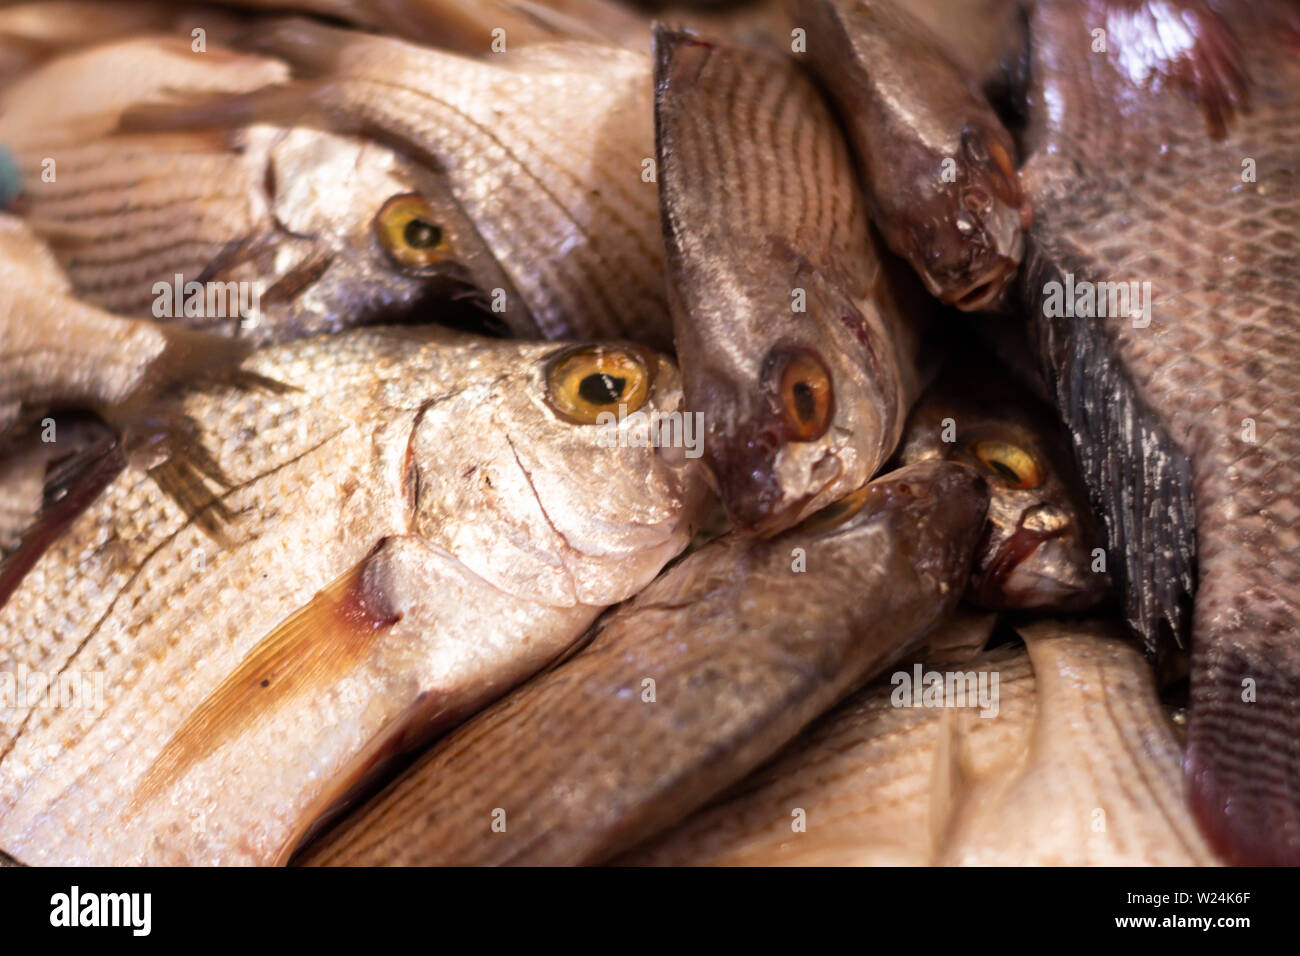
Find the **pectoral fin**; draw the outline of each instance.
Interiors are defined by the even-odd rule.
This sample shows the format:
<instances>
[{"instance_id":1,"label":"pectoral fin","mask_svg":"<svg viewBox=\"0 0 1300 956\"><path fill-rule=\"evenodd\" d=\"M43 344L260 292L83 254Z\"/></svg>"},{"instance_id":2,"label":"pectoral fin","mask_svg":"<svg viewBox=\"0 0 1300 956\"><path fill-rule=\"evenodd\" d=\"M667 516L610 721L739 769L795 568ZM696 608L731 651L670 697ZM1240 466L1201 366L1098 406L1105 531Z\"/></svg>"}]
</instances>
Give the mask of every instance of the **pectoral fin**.
<instances>
[{"instance_id":1,"label":"pectoral fin","mask_svg":"<svg viewBox=\"0 0 1300 956\"><path fill-rule=\"evenodd\" d=\"M196 762L209 755L270 712L299 694L308 693L346 674L380 636L401 619L401 613L393 608L384 584L390 571L385 541L380 543L367 557L316 594L314 598L283 621L249 652L236 669L194 710L163 749L136 791L135 804L141 805Z\"/></svg>"}]
</instances>

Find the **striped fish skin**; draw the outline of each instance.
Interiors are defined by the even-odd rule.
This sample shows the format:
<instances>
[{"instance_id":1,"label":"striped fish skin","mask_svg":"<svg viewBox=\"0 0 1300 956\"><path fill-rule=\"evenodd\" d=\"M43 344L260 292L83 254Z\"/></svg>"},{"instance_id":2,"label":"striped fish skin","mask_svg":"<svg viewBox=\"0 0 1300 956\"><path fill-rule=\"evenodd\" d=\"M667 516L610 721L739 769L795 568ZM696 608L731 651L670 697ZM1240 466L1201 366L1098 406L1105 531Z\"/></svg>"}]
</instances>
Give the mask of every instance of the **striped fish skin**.
<instances>
[{"instance_id":1,"label":"striped fish skin","mask_svg":"<svg viewBox=\"0 0 1300 956\"><path fill-rule=\"evenodd\" d=\"M856 496L857 511L842 506L774 539L731 534L689 555L631 601L600 621L589 645L445 738L400 780L307 851L303 861L314 865L569 864L600 862L680 819L764 761L824 710L913 647L951 611L963 584L988 497L979 475L961 465L929 461L882 476ZM493 823L504 812L504 831Z\"/></svg>"},{"instance_id":2,"label":"striped fish skin","mask_svg":"<svg viewBox=\"0 0 1300 956\"><path fill-rule=\"evenodd\" d=\"M893 452L916 389L914 322L873 244L847 147L821 97L793 61L660 28L656 33L656 124L671 307L688 404L705 412L705 455L731 520L739 528L774 535L865 483Z\"/></svg>"},{"instance_id":3,"label":"striped fish skin","mask_svg":"<svg viewBox=\"0 0 1300 956\"><path fill-rule=\"evenodd\" d=\"M294 81L286 90L273 88L244 97L138 111L129 119L130 129L159 131L257 122L306 123L344 133L360 131L445 176L449 189L523 300L544 338L623 338L660 348L671 346L671 324L666 308L654 157L651 64L645 53L581 41L530 45L477 59L303 20L270 21L248 38L248 46L291 63Z\"/></svg>"},{"instance_id":4,"label":"striped fish skin","mask_svg":"<svg viewBox=\"0 0 1300 956\"><path fill-rule=\"evenodd\" d=\"M243 367L289 387L268 394L233 385L196 386L153 406L153 420L201 423L181 452L191 462L211 461L201 480L210 500L192 513L134 460L35 562L0 612L0 848L25 863L163 864L280 863L315 822L358 783L382 772L387 760L470 714L570 646L604 607L638 592L687 542L707 495L697 462L631 440L610 445L597 427L564 419L552 406L555 361L572 350L555 344L498 342L422 327L352 331L258 350ZM58 680L90 679L92 694L64 705L18 697L7 679L33 673ZM670 361L639 351L648 377L646 412L681 410L680 381Z\"/></svg>"},{"instance_id":5,"label":"striped fish skin","mask_svg":"<svg viewBox=\"0 0 1300 956\"><path fill-rule=\"evenodd\" d=\"M213 331L262 343L384 322L428 321L458 305L487 328L537 338L538 327L440 175L378 144L309 128L257 125L228 130L137 136L105 133L125 108L158 98L211 89L221 80L237 90L249 88L246 74L228 78L231 57L264 82L286 75L278 62L216 48L198 55L168 39L152 38L111 44L63 57L31 75L0 104L0 135L12 144L25 176L24 215L33 228L51 244L79 296L106 310ZM82 115L90 90L129 66L136 71L93 123ZM417 250L394 223L403 215L429 227L428 247ZM210 70L194 72L190 60L211 56ZM52 177L44 176L47 160L54 163ZM189 70L176 78L178 60Z\"/></svg>"},{"instance_id":6,"label":"striped fish skin","mask_svg":"<svg viewBox=\"0 0 1300 956\"><path fill-rule=\"evenodd\" d=\"M627 865L798 865L1189 866L1221 863L1200 833L1187 807L1181 771L1181 744L1155 691L1149 666L1113 623L1046 621L1022 629L1028 647L1000 647L963 662L923 657L923 673L975 675L970 698L933 707L919 706L893 679L875 682L813 725L777 758L720 801L617 861ZM996 698L996 714L975 699L980 679ZM911 667L895 671L914 677Z\"/></svg>"},{"instance_id":7,"label":"striped fish skin","mask_svg":"<svg viewBox=\"0 0 1300 956\"><path fill-rule=\"evenodd\" d=\"M1153 3L1082 1L1036 4L1029 19L1032 56L1025 182L1037 209L1023 281L1043 360L1099 512L1105 518L1111 562L1125 589L1127 618L1153 651L1190 635L1192 670L1186 769L1196 814L1215 846L1233 863L1300 863L1300 485L1300 310L1300 67L1297 10L1280 2ZM1113 290L1095 283L1138 284L1137 317L1097 309ZM1098 294L1071 317L1047 301L1067 283ZM1108 53L1095 53L1077 37L1105 28Z\"/></svg>"}]
</instances>

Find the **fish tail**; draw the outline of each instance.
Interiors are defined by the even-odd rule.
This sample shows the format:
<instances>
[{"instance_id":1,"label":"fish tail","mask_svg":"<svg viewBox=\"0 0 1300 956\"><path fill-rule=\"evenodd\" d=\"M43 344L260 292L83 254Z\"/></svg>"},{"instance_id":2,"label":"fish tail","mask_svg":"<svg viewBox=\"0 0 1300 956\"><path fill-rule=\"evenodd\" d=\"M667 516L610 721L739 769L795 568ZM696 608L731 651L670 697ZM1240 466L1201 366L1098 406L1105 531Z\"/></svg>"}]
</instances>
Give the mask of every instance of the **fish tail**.
<instances>
[{"instance_id":1,"label":"fish tail","mask_svg":"<svg viewBox=\"0 0 1300 956\"><path fill-rule=\"evenodd\" d=\"M1300 656L1293 647L1274 647L1258 636L1237 634L1212 637L1208 647L1195 649L1185 768L1193 811L1206 835L1228 861L1240 865L1300 865Z\"/></svg>"}]
</instances>

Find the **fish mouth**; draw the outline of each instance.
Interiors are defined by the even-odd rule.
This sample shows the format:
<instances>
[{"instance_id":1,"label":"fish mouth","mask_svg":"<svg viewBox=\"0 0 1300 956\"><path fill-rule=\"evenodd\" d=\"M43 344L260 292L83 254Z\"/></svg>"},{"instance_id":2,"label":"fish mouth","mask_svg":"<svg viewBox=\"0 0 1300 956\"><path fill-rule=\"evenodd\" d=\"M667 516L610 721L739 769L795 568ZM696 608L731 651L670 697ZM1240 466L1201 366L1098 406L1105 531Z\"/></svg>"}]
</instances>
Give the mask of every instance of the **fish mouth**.
<instances>
[{"instance_id":1,"label":"fish mouth","mask_svg":"<svg viewBox=\"0 0 1300 956\"><path fill-rule=\"evenodd\" d=\"M963 311L977 311L985 308L999 296L1018 269L1019 261L1008 257L1000 257L998 261L987 271L964 288L943 297L944 301Z\"/></svg>"},{"instance_id":2,"label":"fish mouth","mask_svg":"<svg viewBox=\"0 0 1300 956\"><path fill-rule=\"evenodd\" d=\"M795 525L824 505L832 503L826 492L833 488L844 472L844 464L833 450L827 449L797 481L781 480L781 461L790 446L783 446L771 457L755 457L748 443L735 456L711 456L709 470L730 521L738 530L764 538L775 536Z\"/></svg>"},{"instance_id":3,"label":"fish mouth","mask_svg":"<svg viewBox=\"0 0 1300 956\"><path fill-rule=\"evenodd\" d=\"M1048 608L1063 611L1083 610L1097 603L1106 589L1087 580L1078 580L1075 573L1060 574L1053 571L1054 567L1065 566L1068 573L1075 570L1068 560L1068 549L1064 545L1064 529L1047 532L1021 527L1002 544L987 567L974 573L967 593L974 604L994 609L1015 609ZM1051 548L1054 543L1063 545L1058 549Z\"/></svg>"}]
</instances>

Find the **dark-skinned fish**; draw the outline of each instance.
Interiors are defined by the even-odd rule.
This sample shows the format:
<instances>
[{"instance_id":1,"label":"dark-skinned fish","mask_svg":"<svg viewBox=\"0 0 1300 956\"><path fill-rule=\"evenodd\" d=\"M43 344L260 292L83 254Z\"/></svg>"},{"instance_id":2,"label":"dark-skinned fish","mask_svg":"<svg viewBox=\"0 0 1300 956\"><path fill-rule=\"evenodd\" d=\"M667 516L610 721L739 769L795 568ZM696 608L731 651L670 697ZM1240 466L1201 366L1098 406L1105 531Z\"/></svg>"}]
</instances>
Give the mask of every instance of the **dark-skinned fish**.
<instances>
[{"instance_id":1,"label":"dark-skinned fish","mask_svg":"<svg viewBox=\"0 0 1300 956\"><path fill-rule=\"evenodd\" d=\"M916 645L950 613L964 583L987 501L987 489L973 469L944 462L924 462L884 476L779 538L729 535L684 558L637 597L599 622L590 644L449 736L392 786L306 853L313 864L496 863L560 865L600 861L677 821L764 761L819 714Z\"/></svg>"},{"instance_id":2,"label":"dark-skinned fish","mask_svg":"<svg viewBox=\"0 0 1300 956\"><path fill-rule=\"evenodd\" d=\"M891 249L910 263L932 293L943 301L968 311L992 305L1015 275L1024 251L1024 231L1032 215L1017 180L1015 144L978 85L926 25L893 0L796 0L793 21L806 31L806 62L833 97L853 147L875 221Z\"/></svg>"},{"instance_id":3,"label":"dark-skinned fish","mask_svg":"<svg viewBox=\"0 0 1300 956\"><path fill-rule=\"evenodd\" d=\"M980 470L989 484L991 497L986 529L977 552L967 598L976 604L996 609L1037 608L1076 611L1095 605L1111 593L1099 528L1072 460L1067 437L1053 411L1009 380L1001 367L986 354L969 352L949 360L911 413L898 458L905 464L932 457L960 461Z\"/></svg>"},{"instance_id":4,"label":"dark-skinned fish","mask_svg":"<svg viewBox=\"0 0 1300 956\"><path fill-rule=\"evenodd\" d=\"M1112 562L1125 589L1127 618L1153 652L1190 637L1192 660L1186 768L1195 812L1215 846L1235 863L1300 863L1300 509L1300 306L1300 9L1278 0L1132 2L1081 0L1034 5L1029 18L1032 58L1024 182L1038 212L1022 277L1045 368L1106 529ZM1094 29L1104 30L1105 52L1094 52Z\"/></svg>"},{"instance_id":5,"label":"dark-skinned fish","mask_svg":"<svg viewBox=\"0 0 1300 956\"><path fill-rule=\"evenodd\" d=\"M735 526L772 535L865 484L894 451L916 390L914 322L874 246L846 144L817 91L793 61L660 28L656 33L656 117L662 211L666 237L670 301L688 406L704 412L704 455ZM765 112L766 121L757 124L754 111Z\"/></svg>"}]
</instances>

